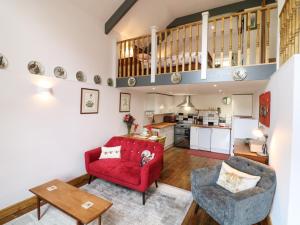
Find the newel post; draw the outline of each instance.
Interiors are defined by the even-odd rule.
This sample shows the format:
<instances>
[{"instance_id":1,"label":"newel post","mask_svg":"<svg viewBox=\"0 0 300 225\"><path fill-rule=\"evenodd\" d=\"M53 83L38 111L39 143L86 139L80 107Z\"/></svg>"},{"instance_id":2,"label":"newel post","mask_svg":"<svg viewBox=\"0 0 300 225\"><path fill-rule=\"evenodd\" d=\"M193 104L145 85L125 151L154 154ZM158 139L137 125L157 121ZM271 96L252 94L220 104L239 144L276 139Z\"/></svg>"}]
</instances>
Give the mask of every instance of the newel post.
<instances>
[{"instance_id":1,"label":"newel post","mask_svg":"<svg viewBox=\"0 0 300 225\"><path fill-rule=\"evenodd\" d=\"M156 26L152 26L151 29L151 83L155 83L155 77L157 69L157 39L156 34L158 30L158 27Z\"/></svg>"},{"instance_id":2,"label":"newel post","mask_svg":"<svg viewBox=\"0 0 300 225\"><path fill-rule=\"evenodd\" d=\"M208 11L202 13L202 40L201 47L202 45L201 56L201 79L207 79L207 65L208 57L207 59L208 51L208 21L209 13Z\"/></svg>"}]
</instances>

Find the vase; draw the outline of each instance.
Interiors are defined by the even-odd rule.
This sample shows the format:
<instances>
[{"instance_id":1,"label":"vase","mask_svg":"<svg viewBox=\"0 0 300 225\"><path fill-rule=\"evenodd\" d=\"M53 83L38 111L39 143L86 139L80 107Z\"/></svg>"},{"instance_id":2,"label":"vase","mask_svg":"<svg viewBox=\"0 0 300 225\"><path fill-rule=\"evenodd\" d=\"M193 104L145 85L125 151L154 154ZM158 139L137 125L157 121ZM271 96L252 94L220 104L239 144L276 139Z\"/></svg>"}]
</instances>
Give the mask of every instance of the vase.
<instances>
[{"instance_id":1,"label":"vase","mask_svg":"<svg viewBox=\"0 0 300 225\"><path fill-rule=\"evenodd\" d=\"M127 124L127 127L128 135L132 134L131 133L132 124Z\"/></svg>"}]
</instances>

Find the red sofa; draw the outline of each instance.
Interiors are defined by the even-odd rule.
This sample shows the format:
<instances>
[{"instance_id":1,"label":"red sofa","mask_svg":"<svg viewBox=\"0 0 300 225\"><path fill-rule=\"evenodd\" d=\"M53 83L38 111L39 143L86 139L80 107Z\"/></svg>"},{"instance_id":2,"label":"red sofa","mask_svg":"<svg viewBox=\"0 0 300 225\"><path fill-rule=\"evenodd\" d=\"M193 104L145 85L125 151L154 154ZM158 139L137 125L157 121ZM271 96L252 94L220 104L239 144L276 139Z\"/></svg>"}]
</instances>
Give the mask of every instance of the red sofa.
<instances>
[{"instance_id":1,"label":"red sofa","mask_svg":"<svg viewBox=\"0 0 300 225\"><path fill-rule=\"evenodd\" d=\"M145 204L145 192L152 183L155 182L157 187L157 181L160 176L161 171L163 167L163 146L159 143L123 137L112 137L105 145L106 147L121 146L121 159L99 159L101 151L101 147L85 152L85 164L87 172L90 176L89 184L94 177L95 177L118 184L137 191L141 192L143 197L143 204ZM149 162L142 167L141 166L141 154L143 150L149 150L150 152L155 153L155 157Z\"/></svg>"}]
</instances>

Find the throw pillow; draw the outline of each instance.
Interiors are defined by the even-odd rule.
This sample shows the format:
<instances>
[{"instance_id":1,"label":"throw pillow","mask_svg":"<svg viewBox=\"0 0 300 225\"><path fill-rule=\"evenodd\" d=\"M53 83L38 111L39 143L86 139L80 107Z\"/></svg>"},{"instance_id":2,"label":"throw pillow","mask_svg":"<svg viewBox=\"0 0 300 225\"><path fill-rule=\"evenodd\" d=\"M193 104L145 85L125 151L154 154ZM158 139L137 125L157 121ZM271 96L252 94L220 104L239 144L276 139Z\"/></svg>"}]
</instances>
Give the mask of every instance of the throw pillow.
<instances>
[{"instance_id":1,"label":"throw pillow","mask_svg":"<svg viewBox=\"0 0 300 225\"><path fill-rule=\"evenodd\" d=\"M101 150L101 154L99 159L117 159L121 158L121 146L117 146L113 147L102 147Z\"/></svg>"},{"instance_id":2,"label":"throw pillow","mask_svg":"<svg viewBox=\"0 0 300 225\"><path fill-rule=\"evenodd\" d=\"M217 184L229 191L233 193L235 193L246 190L252 188L254 188L257 184L261 177L259 176L254 176L240 171L234 168L233 168L224 162L223 161L222 165L218 180L217 179Z\"/></svg>"},{"instance_id":3,"label":"throw pillow","mask_svg":"<svg viewBox=\"0 0 300 225\"><path fill-rule=\"evenodd\" d=\"M156 153L152 153L148 150L144 150L141 154L141 161L140 166L142 167L154 158L155 154Z\"/></svg>"}]
</instances>

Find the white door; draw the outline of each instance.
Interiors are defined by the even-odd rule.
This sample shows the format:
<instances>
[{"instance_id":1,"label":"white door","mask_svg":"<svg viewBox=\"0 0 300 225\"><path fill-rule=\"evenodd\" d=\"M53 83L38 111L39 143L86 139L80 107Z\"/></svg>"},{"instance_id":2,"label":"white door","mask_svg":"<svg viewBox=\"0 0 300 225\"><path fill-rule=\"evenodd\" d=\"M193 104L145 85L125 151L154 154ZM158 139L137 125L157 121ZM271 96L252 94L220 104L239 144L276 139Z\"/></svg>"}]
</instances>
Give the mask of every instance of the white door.
<instances>
[{"instance_id":1,"label":"white door","mask_svg":"<svg viewBox=\"0 0 300 225\"><path fill-rule=\"evenodd\" d=\"M198 148L199 150L210 151L211 149L211 128L198 128Z\"/></svg>"},{"instance_id":2,"label":"white door","mask_svg":"<svg viewBox=\"0 0 300 225\"><path fill-rule=\"evenodd\" d=\"M198 132L199 128L197 127L191 127L190 134L190 148L193 149L199 149L199 137Z\"/></svg>"},{"instance_id":3,"label":"white door","mask_svg":"<svg viewBox=\"0 0 300 225\"><path fill-rule=\"evenodd\" d=\"M218 153L229 154L230 150L230 141L231 133L230 129L214 128L212 128L211 139L211 151L214 152Z\"/></svg>"}]
</instances>

